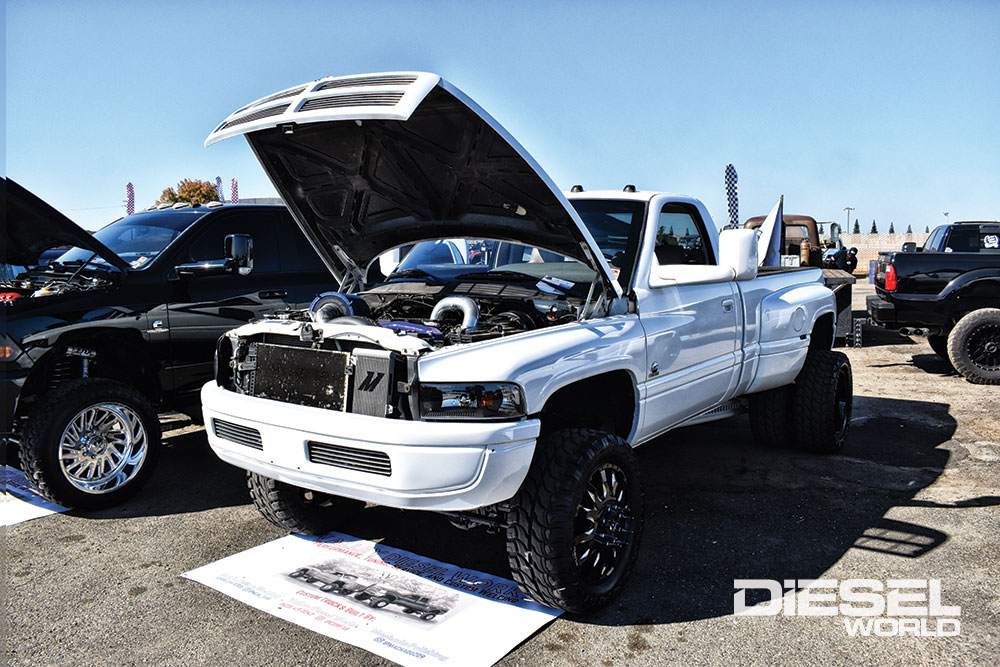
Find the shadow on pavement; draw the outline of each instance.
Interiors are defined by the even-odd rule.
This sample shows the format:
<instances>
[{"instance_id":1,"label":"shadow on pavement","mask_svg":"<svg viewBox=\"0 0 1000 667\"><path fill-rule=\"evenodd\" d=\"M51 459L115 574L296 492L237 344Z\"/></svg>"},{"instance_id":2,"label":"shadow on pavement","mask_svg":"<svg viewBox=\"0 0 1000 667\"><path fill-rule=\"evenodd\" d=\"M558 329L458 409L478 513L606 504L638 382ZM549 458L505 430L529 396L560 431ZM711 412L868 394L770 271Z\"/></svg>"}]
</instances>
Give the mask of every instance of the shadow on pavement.
<instances>
[{"instance_id":1,"label":"shadow on pavement","mask_svg":"<svg viewBox=\"0 0 1000 667\"><path fill-rule=\"evenodd\" d=\"M838 456L811 456L792 450L774 451L753 446L746 417L676 431L638 449L646 497L646 525L639 561L623 596L604 611L577 620L602 625L640 625L678 622L733 614L733 579L818 579L852 547L904 558L919 558L947 540L948 535L933 528L885 518L892 507L920 503L913 500L917 492L935 481L948 462L949 452L937 446L949 440L957 426L945 404L866 397L859 403L865 416L857 418L844 451ZM448 562L509 578L503 537L478 530L466 533L449 527L444 517L371 506L342 531ZM968 502L992 504L995 499L983 498Z\"/></svg>"}]
</instances>

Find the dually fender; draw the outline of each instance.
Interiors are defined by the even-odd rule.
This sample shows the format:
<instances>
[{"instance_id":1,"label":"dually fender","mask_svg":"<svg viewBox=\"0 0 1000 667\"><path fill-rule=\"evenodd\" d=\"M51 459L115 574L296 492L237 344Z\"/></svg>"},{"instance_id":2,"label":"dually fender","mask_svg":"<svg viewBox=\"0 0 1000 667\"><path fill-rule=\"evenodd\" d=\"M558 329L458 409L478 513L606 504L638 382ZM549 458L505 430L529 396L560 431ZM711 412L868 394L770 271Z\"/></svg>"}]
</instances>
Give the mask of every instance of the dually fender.
<instances>
[{"instance_id":1,"label":"dually fender","mask_svg":"<svg viewBox=\"0 0 1000 667\"><path fill-rule=\"evenodd\" d=\"M612 371L626 371L638 386L635 379L641 377L645 364L645 336L636 314L621 315L567 324L476 344L447 348L426 354L420 358L418 372L421 382L455 383L466 382L515 382L524 389L527 414L535 414L543 409L547 400L558 390L574 382Z\"/></svg>"}]
</instances>

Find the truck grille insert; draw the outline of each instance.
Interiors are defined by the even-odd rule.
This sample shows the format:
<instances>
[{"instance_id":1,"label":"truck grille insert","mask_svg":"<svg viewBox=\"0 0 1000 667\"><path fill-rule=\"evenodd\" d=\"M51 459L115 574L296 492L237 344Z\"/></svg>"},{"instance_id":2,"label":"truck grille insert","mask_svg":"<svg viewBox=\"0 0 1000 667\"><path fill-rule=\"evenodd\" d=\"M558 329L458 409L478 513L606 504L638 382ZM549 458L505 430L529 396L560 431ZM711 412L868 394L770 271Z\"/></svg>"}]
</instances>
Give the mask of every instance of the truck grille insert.
<instances>
[{"instance_id":1,"label":"truck grille insert","mask_svg":"<svg viewBox=\"0 0 1000 667\"><path fill-rule=\"evenodd\" d=\"M282 114L287 108L289 104L280 105L256 111L228 122L223 125L220 130L246 123Z\"/></svg>"},{"instance_id":2,"label":"truck grille insert","mask_svg":"<svg viewBox=\"0 0 1000 667\"><path fill-rule=\"evenodd\" d=\"M259 431L253 428L218 419L213 419L212 422L213 429L217 437L260 450L263 450L262 440Z\"/></svg>"},{"instance_id":3,"label":"truck grille insert","mask_svg":"<svg viewBox=\"0 0 1000 667\"><path fill-rule=\"evenodd\" d=\"M409 85L416 81L417 76L380 76L376 77L360 77L326 82L317 88L316 91L320 91L339 88L372 86L391 85Z\"/></svg>"},{"instance_id":4,"label":"truck grille insert","mask_svg":"<svg viewBox=\"0 0 1000 667\"><path fill-rule=\"evenodd\" d=\"M398 103L403 96L402 92L369 93L343 94L310 99L301 106L300 111L361 106L393 106Z\"/></svg>"},{"instance_id":5,"label":"truck grille insert","mask_svg":"<svg viewBox=\"0 0 1000 667\"><path fill-rule=\"evenodd\" d=\"M387 476L391 476L391 463L388 455L382 452L309 441L307 445L308 451L308 457L311 462L336 467L372 474Z\"/></svg>"}]
</instances>

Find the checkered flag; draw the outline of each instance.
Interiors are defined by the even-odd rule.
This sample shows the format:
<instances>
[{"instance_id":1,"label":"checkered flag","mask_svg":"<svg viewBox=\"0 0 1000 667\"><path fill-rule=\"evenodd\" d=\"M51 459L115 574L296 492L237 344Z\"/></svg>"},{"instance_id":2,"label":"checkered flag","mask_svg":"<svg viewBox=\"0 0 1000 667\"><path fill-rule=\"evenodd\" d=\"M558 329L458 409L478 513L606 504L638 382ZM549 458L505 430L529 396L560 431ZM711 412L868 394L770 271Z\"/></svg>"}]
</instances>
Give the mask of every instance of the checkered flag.
<instances>
[{"instance_id":1,"label":"checkered flag","mask_svg":"<svg viewBox=\"0 0 1000 667\"><path fill-rule=\"evenodd\" d=\"M728 164L725 169L725 184L728 201L728 208L730 223L727 228L734 229L739 228L738 200L737 185L738 179L736 170L732 164Z\"/></svg>"},{"instance_id":2,"label":"checkered flag","mask_svg":"<svg viewBox=\"0 0 1000 667\"><path fill-rule=\"evenodd\" d=\"M224 202L225 200L223 194L221 177L217 176L216 178L217 194L219 201Z\"/></svg>"},{"instance_id":3,"label":"checkered flag","mask_svg":"<svg viewBox=\"0 0 1000 667\"><path fill-rule=\"evenodd\" d=\"M237 179L233 176L231 184L231 190L230 203L234 204L238 204L239 202Z\"/></svg>"},{"instance_id":4,"label":"checkered flag","mask_svg":"<svg viewBox=\"0 0 1000 667\"><path fill-rule=\"evenodd\" d=\"M132 183L128 182L126 186L126 215L132 215L134 212L134 188Z\"/></svg>"}]
</instances>

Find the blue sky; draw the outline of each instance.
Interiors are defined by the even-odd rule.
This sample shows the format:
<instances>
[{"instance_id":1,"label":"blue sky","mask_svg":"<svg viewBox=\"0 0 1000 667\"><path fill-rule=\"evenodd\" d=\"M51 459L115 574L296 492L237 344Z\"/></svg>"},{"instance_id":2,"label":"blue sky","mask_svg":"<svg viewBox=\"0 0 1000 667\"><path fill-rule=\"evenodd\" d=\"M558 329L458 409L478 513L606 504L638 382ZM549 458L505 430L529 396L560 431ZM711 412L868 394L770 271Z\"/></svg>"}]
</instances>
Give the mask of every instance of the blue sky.
<instances>
[{"instance_id":1,"label":"blue sky","mask_svg":"<svg viewBox=\"0 0 1000 667\"><path fill-rule=\"evenodd\" d=\"M506 2L131 2L7 0L5 20L5 173L90 230L124 214L125 182L134 182L137 206L152 203L163 189L185 178L239 180L240 197L273 196L273 190L242 138L203 148L204 137L231 111L258 97L323 76L410 69L438 72L479 102L525 146L561 187L617 188L632 182L641 188L689 194L704 200L719 226L726 221L724 166L732 161L740 174L740 218L766 213L783 193L786 211L842 222L850 205L866 232L875 218L884 232L891 220L898 231L957 219L1000 219L1000 2L694 2L690 3Z\"/></svg>"}]
</instances>

